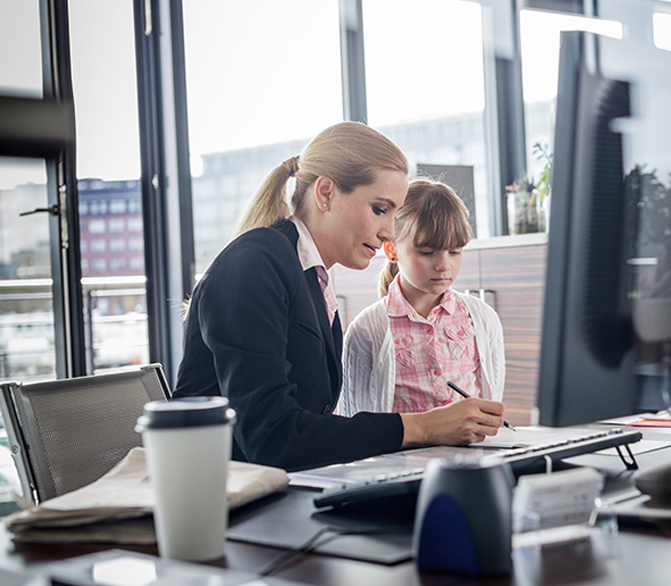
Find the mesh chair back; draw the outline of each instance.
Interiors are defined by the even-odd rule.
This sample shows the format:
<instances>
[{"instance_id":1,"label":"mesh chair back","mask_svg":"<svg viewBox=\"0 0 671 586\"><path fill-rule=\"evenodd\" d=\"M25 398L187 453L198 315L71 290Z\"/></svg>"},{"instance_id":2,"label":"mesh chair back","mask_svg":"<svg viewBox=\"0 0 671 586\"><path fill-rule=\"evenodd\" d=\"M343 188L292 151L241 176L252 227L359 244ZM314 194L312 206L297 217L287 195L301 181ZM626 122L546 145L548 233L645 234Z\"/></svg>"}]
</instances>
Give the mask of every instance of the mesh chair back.
<instances>
[{"instance_id":1,"label":"mesh chair back","mask_svg":"<svg viewBox=\"0 0 671 586\"><path fill-rule=\"evenodd\" d=\"M110 470L134 447L142 445L141 435L133 430L146 402L169 399L170 393L161 365L154 364L136 369L106 374L26 384L14 383L3 383L1 405L11 447L23 485L24 499L37 503L82 487L98 479Z\"/></svg>"}]
</instances>

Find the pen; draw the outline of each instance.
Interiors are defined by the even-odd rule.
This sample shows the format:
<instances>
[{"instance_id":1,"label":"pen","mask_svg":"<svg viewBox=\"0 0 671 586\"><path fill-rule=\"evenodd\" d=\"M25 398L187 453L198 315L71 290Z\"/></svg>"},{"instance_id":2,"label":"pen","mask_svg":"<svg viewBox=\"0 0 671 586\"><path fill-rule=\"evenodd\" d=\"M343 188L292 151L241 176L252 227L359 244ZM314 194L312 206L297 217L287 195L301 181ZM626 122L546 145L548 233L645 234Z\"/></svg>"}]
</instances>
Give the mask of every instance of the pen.
<instances>
[{"instance_id":1,"label":"pen","mask_svg":"<svg viewBox=\"0 0 671 586\"><path fill-rule=\"evenodd\" d=\"M470 398L470 395L464 391L459 387L451 381L448 381L447 384L450 388L457 392L460 395L465 398ZM507 428L513 431L517 431L514 427L505 420L504 419L503 425Z\"/></svg>"}]
</instances>

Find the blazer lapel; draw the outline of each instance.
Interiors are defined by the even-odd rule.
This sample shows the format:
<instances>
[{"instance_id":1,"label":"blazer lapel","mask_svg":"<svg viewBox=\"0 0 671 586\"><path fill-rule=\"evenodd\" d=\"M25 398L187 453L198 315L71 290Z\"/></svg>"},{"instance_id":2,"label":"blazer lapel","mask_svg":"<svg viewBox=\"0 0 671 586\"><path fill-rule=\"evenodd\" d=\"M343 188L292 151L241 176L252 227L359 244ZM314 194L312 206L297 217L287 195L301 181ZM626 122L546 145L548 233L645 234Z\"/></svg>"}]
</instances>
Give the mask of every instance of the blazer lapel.
<instances>
[{"instance_id":1,"label":"blazer lapel","mask_svg":"<svg viewBox=\"0 0 671 586\"><path fill-rule=\"evenodd\" d=\"M336 384L332 385L337 393L340 389L342 368L341 364L342 344L342 331L339 317L337 313L332 326L329 322L328 316L323 295L315 268L311 268L304 272L308 283L313 302L325 343L332 381Z\"/></svg>"},{"instance_id":2,"label":"blazer lapel","mask_svg":"<svg viewBox=\"0 0 671 586\"><path fill-rule=\"evenodd\" d=\"M338 313L336 313L333 324L330 325L323 295L315 268L311 268L304 272L311 296L326 348L327 358L333 393L336 401L339 394L342 381L342 328ZM296 249L298 238L298 232L294 224L289 219L277 224L275 228L286 236Z\"/></svg>"}]
</instances>

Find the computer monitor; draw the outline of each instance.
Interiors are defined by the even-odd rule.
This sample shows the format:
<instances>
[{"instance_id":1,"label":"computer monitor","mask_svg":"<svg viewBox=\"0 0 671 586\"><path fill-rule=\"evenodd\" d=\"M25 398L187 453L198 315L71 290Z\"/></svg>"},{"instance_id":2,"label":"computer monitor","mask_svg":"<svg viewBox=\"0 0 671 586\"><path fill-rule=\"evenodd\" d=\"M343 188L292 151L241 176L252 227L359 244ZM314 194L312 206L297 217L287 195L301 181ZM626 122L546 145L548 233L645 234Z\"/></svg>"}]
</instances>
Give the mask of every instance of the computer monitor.
<instances>
[{"instance_id":1,"label":"computer monitor","mask_svg":"<svg viewBox=\"0 0 671 586\"><path fill-rule=\"evenodd\" d=\"M538 423L553 426L574 425L666 407L671 403L671 73L671 53L656 48L651 41L618 40L585 33L562 33L547 260L547 269L538 396Z\"/></svg>"}]
</instances>

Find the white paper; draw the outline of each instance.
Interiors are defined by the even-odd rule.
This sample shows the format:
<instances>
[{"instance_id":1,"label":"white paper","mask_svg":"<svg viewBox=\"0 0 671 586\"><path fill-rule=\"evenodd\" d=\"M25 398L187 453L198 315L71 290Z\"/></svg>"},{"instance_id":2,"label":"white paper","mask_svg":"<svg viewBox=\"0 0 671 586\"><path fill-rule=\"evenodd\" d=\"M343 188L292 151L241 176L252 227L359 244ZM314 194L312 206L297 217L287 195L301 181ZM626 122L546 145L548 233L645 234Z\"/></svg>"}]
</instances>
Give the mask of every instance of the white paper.
<instances>
[{"instance_id":1,"label":"white paper","mask_svg":"<svg viewBox=\"0 0 671 586\"><path fill-rule=\"evenodd\" d=\"M568 439L573 439L592 436L597 430L593 429L571 428L556 428L537 426L530 427L516 427L517 432L504 427L499 428L497 435L493 436L489 436L483 441L469 445L472 447L503 448L517 448L541 445L548 443L557 442Z\"/></svg>"}]
</instances>

